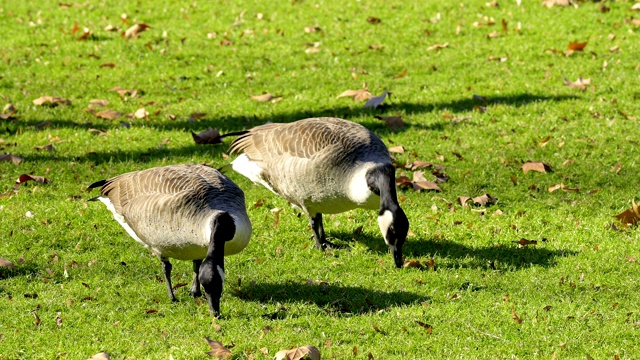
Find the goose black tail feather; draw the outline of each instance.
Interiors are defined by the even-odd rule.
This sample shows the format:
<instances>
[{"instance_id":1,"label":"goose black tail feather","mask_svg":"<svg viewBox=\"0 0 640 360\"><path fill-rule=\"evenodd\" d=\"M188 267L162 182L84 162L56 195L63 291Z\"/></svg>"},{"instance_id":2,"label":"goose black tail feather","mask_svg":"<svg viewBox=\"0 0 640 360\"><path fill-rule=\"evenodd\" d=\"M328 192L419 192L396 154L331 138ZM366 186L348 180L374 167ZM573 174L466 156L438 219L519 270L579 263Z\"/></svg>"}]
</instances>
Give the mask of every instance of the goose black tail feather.
<instances>
[{"instance_id":1,"label":"goose black tail feather","mask_svg":"<svg viewBox=\"0 0 640 360\"><path fill-rule=\"evenodd\" d=\"M107 182L107 180L102 180L95 182L87 187L89 188L87 189L93 189L95 188L104 186Z\"/></svg>"},{"instance_id":2,"label":"goose black tail feather","mask_svg":"<svg viewBox=\"0 0 640 360\"><path fill-rule=\"evenodd\" d=\"M220 135L219 139L222 139L226 137L237 136L239 136L247 134L249 132L248 130L244 130L244 131L233 132L221 135Z\"/></svg>"}]
</instances>

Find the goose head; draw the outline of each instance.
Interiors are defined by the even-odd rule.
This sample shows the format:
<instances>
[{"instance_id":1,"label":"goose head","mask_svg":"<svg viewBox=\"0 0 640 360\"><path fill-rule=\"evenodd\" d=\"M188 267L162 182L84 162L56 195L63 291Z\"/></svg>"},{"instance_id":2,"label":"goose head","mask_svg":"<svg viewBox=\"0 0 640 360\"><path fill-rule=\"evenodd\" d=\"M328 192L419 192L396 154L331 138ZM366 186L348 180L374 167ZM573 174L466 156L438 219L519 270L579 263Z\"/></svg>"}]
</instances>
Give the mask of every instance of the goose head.
<instances>
[{"instance_id":1,"label":"goose head","mask_svg":"<svg viewBox=\"0 0 640 360\"><path fill-rule=\"evenodd\" d=\"M409 222L403 210L398 206L385 209L381 208L378 218L379 226L384 238L385 242L388 246L393 256L395 265L397 268L401 268L403 265L402 248L405 242L409 228Z\"/></svg>"},{"instance_id":2,"label":"goose head","mask_svg":"<svg viewBox=\"0 0 640 360\"><path fill-rule=\"evenodd\" d=\"M403 265L402 252L402 248L405 242L409 228L409 223L406 215L398 203L395 182L395 168L390 164L384 164L371 168L367 173L367 184L370 190L380 197L380 206L378 220L379 226L385 241L393 255L395 266L400 269Z\"/></svg>"},{"instance_id":3,"label":"goose head","mask_svg":"<svg viewBox=\"0 0 640 360\"><path fill-rule=\"evenodd\" d=\"M220 301L222 294L225 277L224 266L224 252L225 242L229 241L235 237L236 227L233 218L228 213L224 212L214 217L211 224L212 229L210 242L206 258L202 263L199 270L198 279L203 286L210 310L214 315L220 315Z\"/></svg>"}]
</instances>

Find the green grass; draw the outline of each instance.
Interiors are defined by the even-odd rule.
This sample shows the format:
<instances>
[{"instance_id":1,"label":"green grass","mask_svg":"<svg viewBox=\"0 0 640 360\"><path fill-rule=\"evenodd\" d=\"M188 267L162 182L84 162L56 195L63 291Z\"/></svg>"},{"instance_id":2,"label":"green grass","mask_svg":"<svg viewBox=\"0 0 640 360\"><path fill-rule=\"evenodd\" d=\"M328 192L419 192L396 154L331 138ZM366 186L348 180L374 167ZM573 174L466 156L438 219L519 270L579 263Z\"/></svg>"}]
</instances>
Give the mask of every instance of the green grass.
<instances>
[{"instance_id":1,"label":"green grass","mask_svg":"<svg viewBox=\"0 0 640 360\"><path fill-rule=\"evenodd\" d=\"M613 216L630 207L640 185L637 153L640 113L639 27L627 24L633 2L580 2L578 8L546 8L537 1L500 1L500 7L485 7L486 0L462 2L328 1L158 3L103 1L66 9L56 2L0 2L0 94L18 109L17 119L0 120L0 151L22 156L20 165L0 161L0 194L11 190L20 174L45 175L52 183L45 185L26 183L11 197L0 198L0 256L16 263L15 269L0 268L0 359L85 358L104 350L116 359L206 358L205 335L233 347L234 359L268 359L279 350L309 344L317 346L325 359L389 359L494 358L547 359L637 357L640 328L637 229L612 230ZM195 145L190 134L214 127L225 133L272 121L285 122L319 115L343 117L367 126L391 146L401 144L408 150L398 161L418 159L444 165L449 181L441 185L443 193L400 191L413 233L404 248L407 259L434 260L435 269L395 269L377 228L375 212L356 211L325 218L328 235L349 244L351 250L320 252L313 248L307 220L279 198L234 173L227 174L244 189L254 229L252 241L243 253L226 259L227 278L221 308L224 315L213 328L206 302L189 298L187 285L176 290L180 303L171 303L166 295L159 261L126 235L101 204L89 202L88 184L123 172L176 163L207 163L216 168L227 163L227 145ZM361 87L364 81L372 93L394 92L383 107L372 111L348 99L335 99L342 91ZM144 106L151 114L148 119L102 120L85 111L91 99L109 99L108 107L128 114ZM102 30L110 23L124 29L120 14L152 26L137 39L126 40L117 33ZM457 196L479 196L487 192L499 199L483 213L456 204ZM37 107L31 101L46 94L71 99L73 106ZM520 166L528 160L543 161L555 168L553 173L522 173ZM191 282L191 263L174 261L174 284ZM406 126L396 131L386 128L374 115L403 115ZM574 40L589 42L585 50L566 57L548 49L563 50ZM574 79L590 78L593 84L584 92L564 86L563 78ZM249 98L266 91L284 98L278 103L258 103ZM71 31L75 23L94 32L86 41L77 41ZM138 96L121 98L108 90L116 86L140 91ZM488 97L486 113L477 111L473 94ZM546 190L558 182L581 190L576 193ZM523 238L539 240L538 245L520 249L513 242ZM305 43L320 42L319 53L307 54ZM474 27L485 17L494 18L496 26ZM473 116L469 121L454 124L448 117ZM304 27L318 25L323 31L305 34ZM205 118L189 121L193 112L206 112ZM448 42L448 48L431 51L427 47ZM33 148L53 143L53 153ZM271 208L282 208L277 225ZM367 22L369 15L382 19L380 25ZM106 137L89 132L90 128L105 130ZM487 60L490 56L508 58L505 62ZM501 20L508 22L508 33L502 33ZM416 320L433 326L430 334ZM235 43L221 47L224 37ZM485 37L496 30L499 38Z\"/></svg>"}]
</instances>

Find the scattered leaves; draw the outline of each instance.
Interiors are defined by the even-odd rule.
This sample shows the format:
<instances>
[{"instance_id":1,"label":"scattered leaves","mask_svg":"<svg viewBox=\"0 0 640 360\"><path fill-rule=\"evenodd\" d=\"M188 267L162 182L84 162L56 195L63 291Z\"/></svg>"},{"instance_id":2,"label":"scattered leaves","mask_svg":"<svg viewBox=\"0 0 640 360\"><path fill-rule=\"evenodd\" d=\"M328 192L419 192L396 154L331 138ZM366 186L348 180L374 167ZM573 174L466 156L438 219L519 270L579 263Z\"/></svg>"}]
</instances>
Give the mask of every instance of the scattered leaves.
<instances>
[{"instance_id":1,"label":"scattered leaves","mask_svg":"<svg viewBox=\"0 0 640 360\"><path fill-rule=\"evenodd\" d=\"M251 97L252 100L260 102L266 102L270 101L273 103L275 103L283 99L282 97L277 97L268 93L264 93L264 94L252 96Z\"/></svg>"},{"instance_id":2,"label":"scattered leaves","mask_svg":"<svg viewBox=\"0 0 640 360\"><path fill-rule=\"evenodd\" d=\"M116 119L122 115L122 113L115 110L109 109L104 110L99 112L97 112L89 111L92 113L96 116L103 119L112 120Z\"/></svg>"},{"instance_id":3,"label":"scattered leaves","mask_svg":"<svg viewBox=\"0 0 640 360\"><path fill-rule=\"evenodd\" d=\"M496 198L491 195L489 193L476 197L472 199L474 203L478 205L483 206L494 204L497 200L497 198Z\"/></svg>"},{"instance_id":4,"label":"scattered leaves","mask_svg":"<svg viewBox=\"0 0 640 360\"><path fill-rule=\"evenodd\" d=\"M193 139L196 144L216 144L221 143L220 133L218 129L210 128L197 134L191 132Z\"/></svg>"},{"instance_id":5,"label":"scattered leaves","mask_svg":"<svg viewBox=\"0 0 640 360\"><path fill-rule=\"evenodd\" d=\"M226 348L223 344L217 341L209 339L210 338L206 337L205 338L208 344L212 350L206 353L210 356L218 358L219 359L224 359L228 358L232 354L230 350Z\"/></svg>"},{"instance_id":6,"label":"scattered leaves","mask_svg":"<svg viewBox=\"0 0 640 360\"><path fill-rule=\"evenodd\" d=\"M523 164L521 168L525 174L530 171L534 171L543 173L552 172L553 172L553 168L549 165L545 163L541 162L528 162L524 164Z\"/></svg>"},{"instance_id":7,"label":"scattered leaves","mask_svg":"<svg viewBox=\"0 0 640 360\"><path fill-rule=\"evenodd\" d=\"M307 345L289 350L284 350L278 351L275 355L275 360L298 360L302 359L307 358L311 360L320 360L320 352L315 346Z\"/></svg>"},{"instance_id":8,"label":"scattered leaves","mask_svg":"<svg viewBox=\"0 0 640 360\"><path fill-rule=\"evenodd\" d=\"M45 96L43 96L34 100L33 99L33 104L39 106L52 106L52 107L60 105L71 105L71 101L70 100L59 97Z\"/></svg>"}]
</instances>

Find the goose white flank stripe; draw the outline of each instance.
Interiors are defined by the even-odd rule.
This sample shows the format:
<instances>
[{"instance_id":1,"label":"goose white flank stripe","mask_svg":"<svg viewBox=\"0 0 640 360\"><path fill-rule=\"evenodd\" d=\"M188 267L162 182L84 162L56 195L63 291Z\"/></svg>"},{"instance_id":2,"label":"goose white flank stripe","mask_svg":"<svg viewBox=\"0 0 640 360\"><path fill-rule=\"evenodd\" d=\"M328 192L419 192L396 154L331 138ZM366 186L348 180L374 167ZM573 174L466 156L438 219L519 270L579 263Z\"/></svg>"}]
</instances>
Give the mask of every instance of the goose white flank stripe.
<instances>
[{"instance_id":1,"label":"goose white flank stripe","mask_svg":"<svg viewBox=\"0 0 640 360\"><path fill-rule=\"evenodd\" d=\"M246 210L244 194L233 182L216 170L200 165L172 165L127 173L91 184L89 188L101 187L101 195L94 199L104 203L128 234L153 252L161 261L169 297L177 302L171 283L171 265L169 258L192 261L194 274L190 292L193 297L201 296L201 284L204 289L210 310L219 315L224 278L224 256L238 253L246 247L250 239L252 229Z\"/></svg>"},{"instance_id":2,"label":"goose white flank stripe","mask_svg":"<svg viewBox=\"0 0 640 360\"><path fill-rule=\"evenodd\" d=\"M326 238L322 221L322 214L340 213L356 208L379 209L379 223L383 236L393 255L396 267L402 267L402 250L409 228L408 219L398 203L395 185L395 171L386 146L376 135L361 125L339 118L311 118L289 123L271 123L255 127L247 131L228 134L222 136L239 136L231 143L230 152L240 154L231 164L232 169L256 183L263 185L306 213L313 229L316 247L323 249L333 246Z\"/></svg>"}]
</instances>

